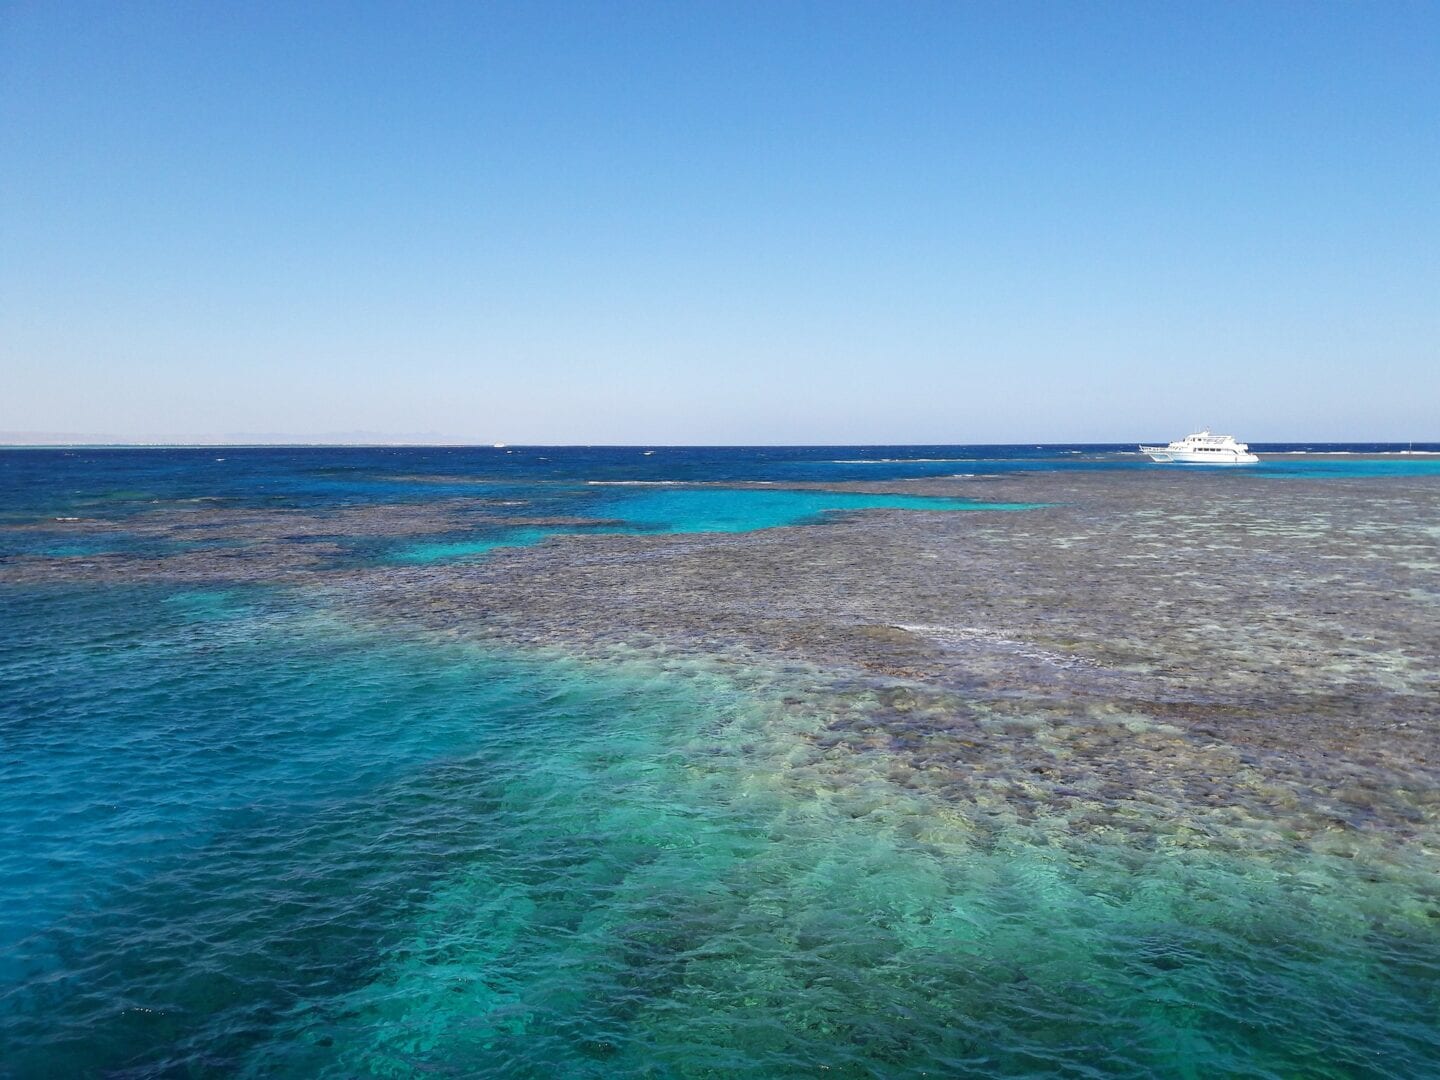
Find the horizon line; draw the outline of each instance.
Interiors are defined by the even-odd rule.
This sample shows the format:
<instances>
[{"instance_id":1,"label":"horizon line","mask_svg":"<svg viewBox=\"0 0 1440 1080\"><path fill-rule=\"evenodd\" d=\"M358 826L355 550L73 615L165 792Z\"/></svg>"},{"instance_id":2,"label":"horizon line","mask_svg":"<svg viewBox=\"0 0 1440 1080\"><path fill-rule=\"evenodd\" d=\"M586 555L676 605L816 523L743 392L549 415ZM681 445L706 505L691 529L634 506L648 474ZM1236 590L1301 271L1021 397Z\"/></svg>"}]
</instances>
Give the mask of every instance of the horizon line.
<instances>
[{"instance_id":1,"label":"horizon line","mask_svg":"<svg viewBox=\"0 0 1440 1080\"><path fill-rule=\"evenodd\" d=\"M414 442L410 441L246 441L224 442L151 440L147 441L71 441L0 442L0 450L89 449L292 449L325 448L382 449L777 449L893 448L976 447L1102 447L1140 445L1145 439L1097 440L977 442L727 443L594 442L580 443L495 443L475 441ZM1440 439L1353 439L1289 439L1255 440L1250 445L1306 445L1329 446L1365 444L1379 446L1440 446Z\"/></svg>"}]
</instances>

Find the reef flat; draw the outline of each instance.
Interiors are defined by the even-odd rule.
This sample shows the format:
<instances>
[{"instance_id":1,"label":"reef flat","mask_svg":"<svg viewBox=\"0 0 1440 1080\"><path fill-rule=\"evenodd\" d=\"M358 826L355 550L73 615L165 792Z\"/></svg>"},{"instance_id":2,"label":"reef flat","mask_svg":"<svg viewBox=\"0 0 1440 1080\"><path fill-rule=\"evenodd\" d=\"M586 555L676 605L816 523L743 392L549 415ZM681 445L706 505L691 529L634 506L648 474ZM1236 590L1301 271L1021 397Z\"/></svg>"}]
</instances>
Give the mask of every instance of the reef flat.
<instances>
[{"instance_id":1,"label":"reef flat","mask_svg":"<svg viewBox=\"0 0 1440 1080\"><path fill-rule=\"evenodd\" d=\"M384 571L338 586L370 611L459 632L479 631L513 641L584 646L619 644L756 661L802 661L833 673L834 685L864 684L873 706L847 710L833 739L890 755L909 781L963 800L985 796L1024 816L1064 807L1091 822L1193 834L1193 843L1238 820L1282 843L1301 837L1345 851L1362 835L1397 844L1421 837L1432 852L1440 807L1440 527L1440 492L1432 482L1256 481L1231 475L1031 474L1020 479L940 480L846 486L846 490L973 497L1045 506L1018 516L865 511L828 524L726 536L565 538L475 564Z\"/></svg>"},{"instance_id":2,"label":"reef flat","mask_svg":"<svg viewBox=\"0 0 1440 1080\"><path fill-rule=\"evenodd\" d=\"M651 853L617 879L557 879L590 900L565 917L543 915L544 872L530 866L519 885L504 861L427 883L424 941L402 965L369 972L357 988L230 1052L261 1071L401 1074L414 1067L516 1075L564 1062L577 1075L798 1075L819 1061L845 1075L913 1075L945 1067L987 1076L1165 1068L1196 1076L1238 1061L1257 1074L1386 1075L1440 1064L1432 1013L1440 975L1440 488L1432 476L1263 476L1215 471L1037 469L1004 475L779 483L806 498L804 523L719 531L660 528L610 496L467 492L458 480L422 499L276 508L170 500L112 517L67 514L7 523L0 586L17 596L120 594L169 597L170 614L230 623L246 602L289 620L317 659L327 638L552 659L571 675L505 675L514 687L606 685L604 739L551 723L540 742L507 744L483 771L484 805L511 805L503 761L562 772L530 792L547 810L514 826L540 848L558 827L577 866L628 837ZM551 962L616 971L596 993L630 995L631 1005L570 1030L582 1006L550 999ZM778 487L734 480L676 486L725 498ZM640 687L703 687L704 705L661 694ZM604 779L593 806L564 791ZM485 995L434 985L442 970ZM639 839L652 826L665 858Z\"/></svg>"},{"instance_id":3,"label":"reef flat","mask_svg":"<svg viewBox=\"0 0 1440 1080\"><path fill-rule=\"evenodd\" d=\"M824 744L885 754L907 782L965 802L982 797L1025 817L1061 809L1090 824L1193 833L1193 843L1239 819L1277 844L1299 837L1345 850L1361 836L1398 844L1422 836L1433 851L1440 804L1440 723L1440 491L1430 480L1261 480L1221 473L1034 473L1023 476L785 485L796 490L974 499L1038 507L1019 515L958 515L920 510L845 511L822 524L726 533L615 535L611 520L526 514L519 500L448 499L313 511L171 506L119 521L79 519L8 527L96 543L117 534L139 549L13 558L0 567L0 583L281 583L314 590L356 615L517 645L544 645L584 654L620 647L741 665L801 663L845 701ZM477 560L410 566L342 561L356 540L454 534L481 507L488 527L572 530Z\"/></svg>"}]
</instances>

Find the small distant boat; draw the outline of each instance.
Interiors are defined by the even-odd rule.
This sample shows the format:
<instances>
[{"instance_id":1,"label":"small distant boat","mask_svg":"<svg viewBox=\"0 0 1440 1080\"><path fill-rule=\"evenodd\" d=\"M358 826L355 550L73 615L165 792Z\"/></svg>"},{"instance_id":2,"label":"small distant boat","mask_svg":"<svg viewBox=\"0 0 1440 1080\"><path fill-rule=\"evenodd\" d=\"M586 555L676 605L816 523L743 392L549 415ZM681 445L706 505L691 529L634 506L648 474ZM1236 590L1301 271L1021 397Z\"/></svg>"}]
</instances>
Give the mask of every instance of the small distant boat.
<instances>
[{"instance_id":1,"label":"small distant boat","mask_svg":"<svg viewBox=\"0 0 1440 1080\"><path fill-rule=\"evenodd\" d=\"M1247 444L1237 442L1231 435L1217 435L1206 430L1186 436L1163 447L1140 445L1139 450L1157 462L1170 463L1224 465L1257 463L1260 459L1248 450Z\"/></svg>"},{"instance_id":2,"label":"small distant boat","mask_svg":"<svg viewBox=\"0 0 1440 1080\"><path fill-rule=\"evenodd\" d=\"M496 448L498 449L502 448L506 448L507 444L500 442L492 444L492 448Z\"/></svg>"}]
</instances>

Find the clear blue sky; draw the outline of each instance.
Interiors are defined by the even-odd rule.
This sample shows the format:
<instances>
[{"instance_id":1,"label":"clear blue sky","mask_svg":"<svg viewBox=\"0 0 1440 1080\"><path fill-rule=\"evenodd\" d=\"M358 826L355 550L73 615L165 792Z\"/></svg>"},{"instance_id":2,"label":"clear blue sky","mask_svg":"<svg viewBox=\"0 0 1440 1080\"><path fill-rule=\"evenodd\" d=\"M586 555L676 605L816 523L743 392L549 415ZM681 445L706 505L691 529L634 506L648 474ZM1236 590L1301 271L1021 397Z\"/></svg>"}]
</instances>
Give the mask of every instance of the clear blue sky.
<instances>
[{"instance_id":1,"label":"clear blue sky","mask_svg":"<svg viewBox=\"0 0 1440 1080\"><path fill-rule=\"evenodd\" d=\"M0 5L0 429L122 433L423 432L515 442L921 442L1102 440L1176 436L1204 422L1252 439L1440 439L1440 3L843 3L77 4L38 0Z\"/></svg>"}]
</instances>

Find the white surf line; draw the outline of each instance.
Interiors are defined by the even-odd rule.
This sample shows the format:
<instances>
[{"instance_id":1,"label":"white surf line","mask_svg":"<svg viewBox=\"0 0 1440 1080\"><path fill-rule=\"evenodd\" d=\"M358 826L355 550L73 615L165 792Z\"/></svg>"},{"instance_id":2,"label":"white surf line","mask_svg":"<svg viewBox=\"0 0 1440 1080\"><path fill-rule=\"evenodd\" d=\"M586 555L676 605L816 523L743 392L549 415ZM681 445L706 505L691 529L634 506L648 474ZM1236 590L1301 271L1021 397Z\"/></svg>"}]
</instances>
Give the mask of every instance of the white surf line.
<instances>
[{"instance_id":1,"label":"white surf line","mask_svg":"<svg viewBox=\"0 0 1440 1080\"><path fill-rule=\"evenodd\" d=\"M1103 666L1096 660L1086 657L1053 653L1026 642L1010 638L998 631L975 627L954 627L925 625L891 624L891 626L930 640L943 646L958 648L971 643L977 643L1006 648L1025 658L1062 668L1083 667L1099 668Z\"/></svg>"}]
</instances>

